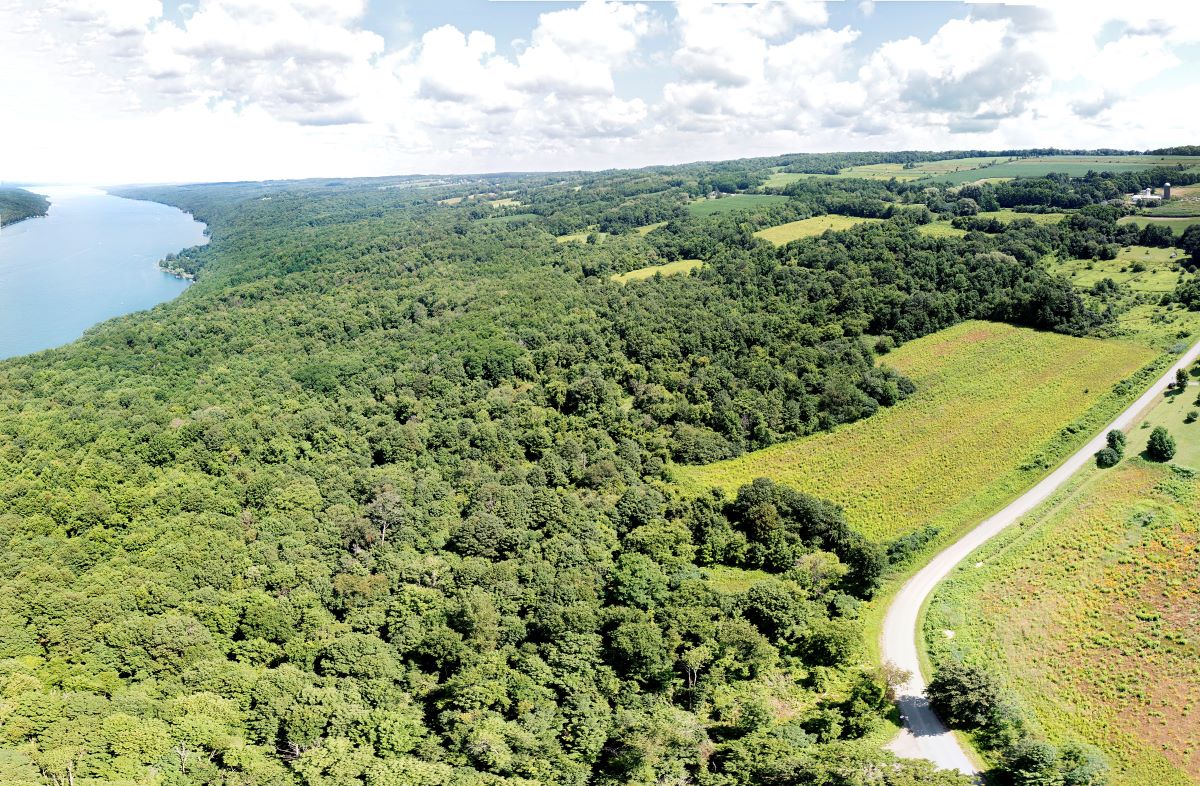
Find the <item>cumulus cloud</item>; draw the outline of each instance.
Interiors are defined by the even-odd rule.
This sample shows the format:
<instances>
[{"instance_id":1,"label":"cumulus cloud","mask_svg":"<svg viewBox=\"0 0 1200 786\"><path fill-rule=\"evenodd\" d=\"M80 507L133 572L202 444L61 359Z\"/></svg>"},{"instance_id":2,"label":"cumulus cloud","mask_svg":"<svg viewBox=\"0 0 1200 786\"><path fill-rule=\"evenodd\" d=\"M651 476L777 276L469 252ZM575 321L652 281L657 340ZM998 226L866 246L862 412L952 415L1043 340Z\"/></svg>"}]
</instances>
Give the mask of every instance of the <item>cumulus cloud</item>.
<instances>
[{"instance_id":1,"label":"cumulus cloud","mask_svg":"<svg viewBox=\"0 0 1200 786\"><path fill-rule=\"evenodd\" d=\"M1122 0L1024 6L944 4L945 21L931 34L900 31L881 43L857 29L873 23L874 3L860 2L852 25L832 27L825 3L796 0L727 3L699 0L662 4L594 0L548 8L511 41L463 20L386 39L378 29L380 0L368 15L367 0L195 0L167 17L160 0L0 0L0 71L23 76L0 83L0 98L26 122L0 126L0 151L38 151L36 159L62 169L169 164L171 145L254 146L247 156L224 155L230 168L211 177L341 173L609 166L849 147L951 147L1045 145L1152 146L1165 133L1163 117L1176 117L1176 137L1185 137L1186 114L1161 111L1184 100L1193 80L1181 75L1200 40L1200 4L1132 7ZM70 132L87 127L89 149L65 149Z\"/></svg>"}]
</instances>

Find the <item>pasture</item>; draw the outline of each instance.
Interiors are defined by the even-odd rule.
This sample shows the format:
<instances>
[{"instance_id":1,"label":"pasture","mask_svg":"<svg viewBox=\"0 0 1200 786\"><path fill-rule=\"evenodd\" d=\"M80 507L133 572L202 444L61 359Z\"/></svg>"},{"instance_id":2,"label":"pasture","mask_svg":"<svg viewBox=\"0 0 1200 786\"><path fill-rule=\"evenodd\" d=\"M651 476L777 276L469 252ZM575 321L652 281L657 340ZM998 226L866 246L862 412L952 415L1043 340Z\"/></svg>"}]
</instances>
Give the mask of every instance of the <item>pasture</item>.
<instances>
[{"instance_id":1,"label":"pasture","mask_svg":"<svg viewBox=\"0 0 1200 786\"><path fill-rule=\"evenodd\" d=\"M863 223L880 221L881 219L851 217L831 214L791 222L758 231L755 235L778 246L802 238L818 236L829 230L841 231Z\"/></svg>"},{"instance_id":2,"label":"pasture","mask_svg":"<svg viewBox=\"0 0 1200 786\"><path fill-rule=\"evenodd\" d=\"M1131 223L1141 227L1151 224L1169 227L1176 236L1182 234L1189 226L1200 223L1200 216L1170 217L1158 217L1143 215L1121 217L1117 223Z\"/></svg>"},{"instance_id":3,"label":"pasture","mask_svg":"<svg viewBox=\"0 0 1200 786\"><path fill-rule=\"evenodd\" d=\"M952 656L983 665L1002 678L1052 741L1082 740L1102 748L1112 764L1111 786L1180 786L1200 780L1200 635L1195 622L1200 615L1200 481L1191 473L1137 458L1150 428L1134 428L1124 460L1112 470L1084 469L1066 488L1023 521L972 555L932 597L923 632L934 661ZM1151 424L1166 424L1180 446L1174 463L1200 467L1200 423L1183 423L1197 389L1194 384L1187 393L1163 400L1146 419Z\"/></svg>"},{"instance_id":4,"label":"pasture","mask_svg":"<svg viewBox=\"0 0 1200 786\"><path fill-rule=\"evenodd\" d=\"M1135 291L1160 294L1173 291L1180 277L1179 263L1182 253L1177 249L1133 246L1121 249L1114 260L1075 259L1060 261L1052 257L1046 259L1049 269L1067 278L1077 288L1088 289L1107 277L1119 284L1125 284Z\"/></svg>"},{"instance_id":5,"label":"pasture","mask_svg":"<svg viewBox=\"0 0 1200 786\"><path fill-rule=\"evenodd\" d=\"M995 211L982 211L977 214L977 218L996 219L1003 223L1009 223L1019 220L1028 219L1039 225L1046 225L1057 224L1065 217L1066 213L1027 213L1017 212L1011 209L1005 208Z\"/></svg>"},{"instance_id":6,"label":"pasture","mask_svg":"<svg viewBox=\"0 0 1200 786\"><path fill-rule=\"evenodd\" d=\"M966 528L1035 481L1137 394L1144 382L1116 387L1160 356L1154 349L1130 343L1077 338L973 320L905 344L881 359L914 380L918 390L911 397L864 420L709 465L673 467L678 485L693 493L717 486L728 494L757 477L766 476L842 505L851 524L870 538L883 542L931 524L940 528L944 537Z\"/></svg>"},{"instance_id":7,"label":"pasture","mask_svg":"<svg viewBox=\"0 0 1200 786\"><path fill-rule=\"evenodd\" d=\"M699 267L703 264L701 260L690 259L676 261L647 267L612 276L612 280L622 284L634 281L650 279L657 275L668 276L689 272Z\"/></svg>"},{"instance_id":8,"label":"pasture","mask_svg":"<svg viewBox=\"0 0 1200 786\"><path fill-rule=\"evenodd\" d=\"M965 236L968 233L964 230L953 227L949 221L935 221L930 223L918 226L917 228L920 233L931 237L953 237L957 238Z\"/></svg>"},{"instance_id":9,"label":"pasture","mask_svg":"<svg viewBox=\"0 0 1200 786\"><path fill-rule=\"evenodd\" d=\"M790 198L782 195L748 194L737 194L714 199L701 199L688 204L688 210L692 215L701 217L738 210L758 208L787 202Z\"/></svg>"}]
</instances>

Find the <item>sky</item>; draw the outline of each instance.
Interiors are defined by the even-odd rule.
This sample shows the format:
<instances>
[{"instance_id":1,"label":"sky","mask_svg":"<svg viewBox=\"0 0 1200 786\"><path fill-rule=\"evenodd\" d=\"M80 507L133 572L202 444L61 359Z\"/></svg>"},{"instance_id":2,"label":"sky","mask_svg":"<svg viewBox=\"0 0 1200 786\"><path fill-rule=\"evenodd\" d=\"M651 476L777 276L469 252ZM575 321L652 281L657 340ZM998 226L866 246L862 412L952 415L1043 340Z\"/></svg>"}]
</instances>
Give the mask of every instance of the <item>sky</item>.
<instances>
[{"instance_id":1,"label":"sky","mask_svg":"<svg viewBox=\"0 0 1200 786\"><path fill-rule=\"evenodd\" d=\"M310 177L612 168L800 152L857 150L1049 147L1143 149L1200 142L1200 2L1097 0L1022 5L945 2L713 2L706 0L667 2L452 0L0 0L0 181L93 183L188 182Z\"/></svg>"}]
</instances>

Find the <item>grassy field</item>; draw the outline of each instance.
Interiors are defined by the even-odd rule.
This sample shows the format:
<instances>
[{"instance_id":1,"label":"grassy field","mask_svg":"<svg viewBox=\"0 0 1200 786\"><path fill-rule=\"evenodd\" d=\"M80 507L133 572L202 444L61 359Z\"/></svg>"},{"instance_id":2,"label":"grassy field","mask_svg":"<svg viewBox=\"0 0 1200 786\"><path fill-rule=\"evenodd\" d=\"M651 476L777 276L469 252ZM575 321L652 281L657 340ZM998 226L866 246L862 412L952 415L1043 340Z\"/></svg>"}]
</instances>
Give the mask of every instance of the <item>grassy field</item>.
<instances>
[{"instance_id":1,"label":"grassy field","mask_svg":"<svg viewBox=\"0 0 1200 786\"><path fill-rule=\"evenodd\" d=\"M701 260L681 260L647 267L612 276L613 280L623 284L628 282L652 278L656 275L669 276L688 272L699 267L703 264Z\"/></svg>"},{"instance_id":2,"label":"grassy field","mask_svg":"<svg viewBox=\"0 0 1200 786\"><path fill-rule=\"evenodd\" d=\"M869 418L833 430L706 466L674 468L678 484L693 492L717 486L729 492L759 476L767 476L842 504L852 525L869 537L883 542L933 523L947 536L970 525L1033 482L1121 408L1137 391L1114 392L1115 385L1158 357L1156 350L1129 343L1076 338L983 322L968 322L908 343L886 356L884 361L912 378L919 388L912 397Z\"/></svg>"},{"instance_id":3,"label":"grassy field","mask_svg":"<svg viewBox=\"0 0 1200 786\"><path fill-rule=\"evenodd\" d=\"M1197 504L1200 482L1194 475L1140 459L1150 428L1134 428L1125 460L1112 470L1084 469L1064 490L1021 523L972 555L936 594L926 615L925 636L933 658L957 657L983 664L1002 676L1052 740L1082 740L1103 748L1113 765L1112 786L1181 785L1200 781L1200 514ZM1200 422L1184 423L1198 388L1193 384L1187 392L1162 400L1147 417L1148 424L1165 424L1180 444L1173 465L1200 468Z\"/></svg>"},{"instance_id":4,"label":"grassy field","mask_svg":"<svg viewBox=\"0 0 1200 786\"><path fill-rule=\"evenodd\" d=\"M1116 260L1071 260L1059 261L1053 258L1046 260L1049 269L1066 277L1078 288L1088 289L1104 278L1110 278L1118 283L1128 285L1136 292L1161 293L1173 291L1179 279L1179 250L1171 248L1167 249L1133 246L1119 251ZM1145 270L1134 270L1140 266Z\"/></svg>"},{"instance_id":5,"label":"grassy field","mask_svg":"<svg viewBox=\"0 0 1200 786\"><path fill-rule=\"evenodd\" d=\"M738 194L715 199L701 199L689 204L688 209L693 215L702 217L736 210L756 208L788 201L789 197L778 195L750 194Z\"/></svg>"},{"instance_id":6,"label":"grassy field","mask_svg":"<svg viewBox=\"0 0 1200 786\"><path fill-rule=\"evenodd\" d=\"M1169 227L1177 235L1182 234L1189 225L1200 224L1200 216L1158 218L1142 215L1121 217L1117 223L1133 223L1140 227L1150 224L1156 224Z\"/></svg>"},{"instance_id":7,"label":"grassy field","mask_svg":"<svg viewBox=\"0 0 1200 786\"><path fill-rule=\"evenodd\" d=\"M1052 172L1081 176L1090 171L1104 171L1121 172L1138 171L1158 166L1172 167L1182 164L1190 169L1200 166L1200 157L1172 156L1048 156L1017 159L998 157L984 157L957 159L947 159L922 163L906 170L902 164L875 164L847 168L835 176L776 172L764 183L768 187L781 187L800 179L814 177L860 178L909 181L922 180L963 184L984 180L995 182L1014 178L1043 176Z\"/></svg>"},{"instance_id":8,"label":"grassy field","mask_svg":"<svg viewBox=\"0 0 1200 786\"><path fill-rule=\"evenodd\" d=\"M996 219L1004 223L1008 223L1019 220L1026 219L1032 220L1035 224L1044 225L1057 224L1067 215L1063 213L1022 213L1007 209L1002 209L997 211L982 211L976 215L980 218Z\"/></svg>"},{"instance_id":9,"label":"grassy field","mask_svg":"<svg viewBox=\"0 0 1200 786\"><path fill-rule=\"evenodd\" d=\"M972 182L981 178L1014 177L1037 177L1052 173L1063 173L1073 176L1081 176L1090 171L1130 172L1143 170L1157 166L1174 166L1181 162L1187 165L1200 164L1200 157L1158 156L1049 156L1021 159L972 170L965 170L933 177L929 179L956 184Z\"/></svg>"},{"instance_id":10,"label":"grassy field","mask_svg":"<svg viewBox=\"0 0 1200 786\"><path fill-rule=\"evenodd\" d=\"M949 221L935 221L928 224L918 226L918 231L923 234L933 237L962 237L968 233L964 230L953 227Z\"/></svg>"},{"instance_id":11,"label":"grassy field","mask_svg":"<svg viewBox=\"0 0 1200 786\"><path fill-rule=\"evenodd\" d=\"M808 237L819 236L828 230L841 231L862 223L882 220L876 219L852 217L837 215L824 215L771 227L757 232L754 234L776 245L782 245L797 239Z\"/></svg>"},{"instance_id":12,"label":"grassy field","mask_svg":"<svg viewBox=\"0 0 1200 786\"><path fill-rule=\"evenodd\" d=\"M506 224L521 223L539 219L540 215L533 213L519 213L510 215L496 216L478 219L478 223L485 224Z\"/></svg>"}]
</instances>

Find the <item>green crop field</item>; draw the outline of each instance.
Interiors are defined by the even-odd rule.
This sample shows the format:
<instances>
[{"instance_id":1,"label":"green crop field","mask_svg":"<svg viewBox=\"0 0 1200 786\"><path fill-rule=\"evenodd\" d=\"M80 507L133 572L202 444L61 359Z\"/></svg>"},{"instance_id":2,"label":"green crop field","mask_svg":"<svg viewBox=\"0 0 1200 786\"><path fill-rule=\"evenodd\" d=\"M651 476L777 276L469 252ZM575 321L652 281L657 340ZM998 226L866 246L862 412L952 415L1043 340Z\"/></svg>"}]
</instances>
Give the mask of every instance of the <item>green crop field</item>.
<instances>
[{"instance_id":1,"label":"green crop field","mask_svg":"<svg viewBox=\"0 0 1200 786\"><path fill-rule=\"evenodd\" d=\"M1051 156L1014 159L1002 157L983 157L939 160L921 163L907 169L901 164L890 163L854 166L844 169L835 176L779 172L774 173L764 184L768 187L781 187L800 179L814 177L863 178L869 179L911 181L922 180L951 183L957 185L985 180L995 182L1020 177L1041 177L1053 172L1081 176L1090 171L1131 172L1157 167L1174 167L1181 164L1190 170L1200 165L1200 157L1176 156Z\"/></svg>"},{"instance_id":2,"label":"green crop field","mask_svg":"<svg viewBox=\"0 0 1200 786\"><path fill-rule=\"evenodd\" d=\"M702 217L735 210L750 209L787 202L789 197L778 195L750 194L738 194L715 199L701 199L689 204L688 209L693 215Z\"/></svg>"},{"instance_id":3,"label":"green crop field","mask_svg":"<svg viewBox=\"0 0 1200 786\"><path fill-rule=\"evenodd\" d=\"M643 280L652 278L656 275L669 276L688 272L699 267L703 264L701 260L690 259L692 260L681 260L647 267L612 276L613 280L623 284L632 281Z\"/></svg>"},{"instance_id":4,"label":"green crop field","mask_svg":"<svg viewBox=\"0 0 1200 786\"><path fill-rule=\"evenodd\" d=\"M953 656L984 665L1003 679L1052 740L1083 740L1104 749L1113 766L1111 786L1180 786L1200 780L1200 544L1200 482L1192 473L1139 459L1150 428L1134 428L1124 461L1112 470L1084 469L1065 489L1021 523L972 555L933 598L926 617L925 636L934 661ZM1195 384L1184 394L1165 398L1147 417L1148 424L1165 424L1180 444L1173 464L1200 467L1200 422L1184 423L1185 413L1194 408Z\"/></svg>"},{"instance_id":5,"label":"green crop field","mask_svg":"<svg viewBox=\"0 0 1200 786\"><path fill-rule=\"evenodd\" d=\"M918 226L918 231L923 234L933 237L962 237L968 233L964 230L953 227L949 221L935 221L930 223Z\"/></svg>"},{"instance_id":6,"label":"green crop field","mask_svg":"<svg viewBox=\"0 0 1200 786\"><path fill-rule=\"evenodd\" d=\"M782 245L797 239L808 237L819 236L828 230L841 231L863 223L882 220L836 215L824 215L780 225L757 231L755 235L777 245Z\"/></svg>"},{"instance_id":7,"label":"green crop field","mask_svg":"<svg viewBox=\"0 0 1200 786\"><path fill-rule=\"evenodd\" d=\"M1122 217L1117 223L1133 223L1140 227L1150 224L1155 224L1169 227L1177 235L1181 234L1189 226L1200 223L1200 216L1159 218L1141 215Z\"/></svg>"},{"instance_id":8,"label":"green crop field","mask_svg":"<svg viewBox=\"0 0 1200 786\"><path fill-rule=\"evenodd\" d=\"M994 218L1005 223L1026 219L1033 221L1035 224L1044 225L1057 224L1067 215L1063 213L1025 213L1017 212L1011 209L1002 209L997 211L983 211L977 214L977 217L990 219Z\"/></svg>"},{"instance_id":9,"label":"green crop field","mask_svg":"<svg viewBox=\"0 0 1200 786\"><path fill-rule=\"evenodd\" d=\"M716 486L728 491L764 475L844 505L850 523L869 537L884 541L933 523L948 535L973 523L1032 482L1114 414L1141 389L1142 381L1118 393L1113 387L1160 356L1153 349L1130 343L1077 338L974 320L905 344L883 359L913 379L919 390L910 398L871 417L825 433L773 446L712 465L674 467L678 484L693 492Z\"/></svg>"},{"instance_id":10,"label":"green crop field","mask_svg":"<svg viewBox=\"0 0 1200 786\"><path fill-rule=\"evenodd\" d=\"M1134 246L1119 250L1114 260L1084 260L1080 259L1059 261L1051 257L1046 262L1050 269L1069 279L1073 285L1081 289L1088 289L1104 278L1110 278L1117 283L1129 285L1136 292L1163 293L1173 291L1180 278L1179 264L1181 252L1173 248L1154 248Z\"/></svg>"}]
</instances>

